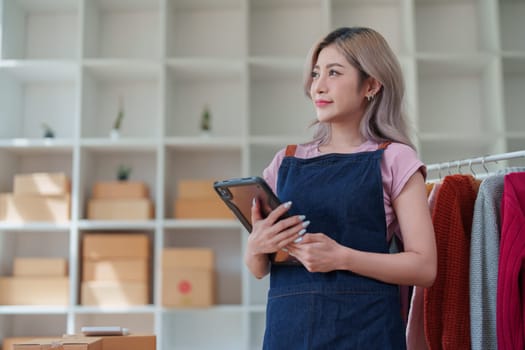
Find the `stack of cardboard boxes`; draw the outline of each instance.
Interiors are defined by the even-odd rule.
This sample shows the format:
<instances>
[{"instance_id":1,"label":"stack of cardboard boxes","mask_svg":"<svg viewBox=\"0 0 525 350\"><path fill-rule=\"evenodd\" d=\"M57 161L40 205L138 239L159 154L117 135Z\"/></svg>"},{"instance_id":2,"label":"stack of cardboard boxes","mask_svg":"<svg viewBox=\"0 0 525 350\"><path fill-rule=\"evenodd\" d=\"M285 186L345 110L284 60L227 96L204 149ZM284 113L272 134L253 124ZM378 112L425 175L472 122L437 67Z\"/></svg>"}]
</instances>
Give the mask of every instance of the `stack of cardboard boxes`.
<instances>
[{"instance_id":1,"label":"stack of cardboard boxes","mask_svg":"<svg viewBox=\"0 0 525 350\"><path fill-rule=\"evenodd\" d=\"M82 252L83 252L82 268L81 305L116 306L144 305L149 303L151 274L150 267L150 246L149 237L145 234L129 233L96 233L84 235Z\"/></svg>"},{"instance_id":2,"label":"stack of cardboard boxes","mask_svg":"<svg viewBox=\"0 0 525 350\"><path fill-rule=\"evenodd\" d=\"M60 258L14 258L13 277L0 277L0 305L44 305L67 306L69 301L69 279L67 276L67 260Z\"/></svg>"},{"instance_id":3,"label":"stack of cardboard boxes","mask_svg":"<svg viewBox=\"0 0 525 350\"><path fill-rule=\"evenodd\" d=\"M162 302L165 307L208 307L214 304L215 296L215 272L214 253L211 249L199 248L167 248L163 250L162 263Z\"/></svg>"},{"instance_id":4,"label":"stack of cardboard boxes","mask_svg":"<svg viewBox=\"0 0 525 350\"><path fill-rule=\"evenodd\" d=\"M93 220L147 220L154 218L154 207L153 203L149 197L149 190L147 186L144 182L132 181L110 181L106 182L98 182L93 186L92 197L88 203L87 218Z\"/></svg>"},{"instance_id":5,"label":"stack of cardboard boxes","mask_svg":"<svg viewBox=\"0 0 525 350\"><path fill-rule=\"evenodd\" d=\"M70 179L63 173L31 173L15 175L13 189L13 193L6 193L0 194L0 220L12 222L33 222L37 221L46 222L67 222L70 218Z\"/></svg>"},{"instance_id":6,"label":"stack of cardboard boxes","mask_svg":"<svg viewBox=\"0 0 525 350\"><path fill-rule=\"evenodd\" d=\"M178 219L230 219L235 218L230 210L222 201L213 188L213 180L180 180L177 185L177 196L174 203L174 217Z\"/></svg>"}]
</instances>

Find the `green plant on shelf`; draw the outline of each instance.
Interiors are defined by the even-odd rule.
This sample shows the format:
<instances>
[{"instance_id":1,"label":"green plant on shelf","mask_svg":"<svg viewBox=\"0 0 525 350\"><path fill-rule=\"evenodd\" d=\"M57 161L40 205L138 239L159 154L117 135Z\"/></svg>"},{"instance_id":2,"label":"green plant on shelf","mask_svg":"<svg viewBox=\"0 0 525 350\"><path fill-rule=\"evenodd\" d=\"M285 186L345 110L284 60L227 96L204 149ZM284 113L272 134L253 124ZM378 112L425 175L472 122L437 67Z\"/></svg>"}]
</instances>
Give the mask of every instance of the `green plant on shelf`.
<instances>
[{"instance_id":1,"label":"green plant on shelf","mask_svg":"<svg viewBox=\"0 0 525 350\"><path fill-rule=\"evenodd\" d=\"M55 133L53 129L46 123L42 123L42 128L44 132L43 138L53 138L55 137Z\"/></svg>"},{"instance_id":2,"label":"green plant on shelf","mask_svg":"<svg viewBox=\"0 0 525 350\"><path fill-rule=\"evenodd\" d=\"M119 97L119 104L118 109L117 116L113 124L113 126L110 132L110 137L113 139L118 139L120 135L120 128L122 127L122 123L124 118L124 112L123 101L122 97Z\"/></svg>"},{"instance_id":3,"label":"green plant on shelf","mask_svg":"<svg viewBox=\"0 0 525 350\"><path fill-rule=\"evenodd\" d=\"M203 110L201 117L201 131L205 133L209 133L211 130L211 114L208 106L206 105Z\"/></svg>"},{"instance_id":4,"label":"green plant on shelf","mask_svg":"<svg viewBox=\"0 0 525 350\"><path fill-rule=\"evenodd\" d=\"M117 171L117 177L118 181L125 181L129 179L132 169L130 166L122 165L120 165Z\"/></svg>"},{"instance_id":5,"label":"green plant on shelf","mask_svg":"<svg viewBox=\"0 0 525 350\"><path fill-rule=\"evenodd\" d=\"M123 100L121 96L119 99L119 104L117 116L113 125L113 129L116 130L120 130L124 116Z\"/></svg>"}]
</instances>

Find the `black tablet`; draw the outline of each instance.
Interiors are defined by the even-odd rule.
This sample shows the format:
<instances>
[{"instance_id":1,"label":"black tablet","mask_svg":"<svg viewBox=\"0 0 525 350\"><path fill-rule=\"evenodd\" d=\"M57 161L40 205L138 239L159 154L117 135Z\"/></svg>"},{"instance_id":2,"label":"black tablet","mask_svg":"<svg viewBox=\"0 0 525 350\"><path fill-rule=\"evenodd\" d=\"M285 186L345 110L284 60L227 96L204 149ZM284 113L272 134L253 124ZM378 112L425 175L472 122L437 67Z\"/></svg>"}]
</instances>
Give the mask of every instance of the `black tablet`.
<instances>
[{"instance_id":1,"label":"black tablet","mask_svg":"<svg viewBox=\"0 0 525 350\"><path fill-rule=\"evenodd\" d=\"M281 204L281 202L263 178L255 176L256 177L235 178L214 182L214 188L220 197L241 222L248 232L252 232L251 212L252 202L254 198L258 198L263 217L266 217L270 212ZM297 260L284 251L280 251L270 255L272 263L291 264L298 264ZM283 217L288 217L286 213Z\"/></svg>"},{"instance_id":2,"label":"black tablet","mask_svg":"<svg viewBox=\"0 0 525 350\"><path fill-rule=\"evenodd\" d=\"M251 213L252 202L254 198L258 198L261 208L261 214L265 217L274 209L280 205L281 203L267 183L260 177L248 177L244 178L236 178L214 182L214 188L224 202L233 212L248 231L252 232Z\"/></svg>"}]
</instances>

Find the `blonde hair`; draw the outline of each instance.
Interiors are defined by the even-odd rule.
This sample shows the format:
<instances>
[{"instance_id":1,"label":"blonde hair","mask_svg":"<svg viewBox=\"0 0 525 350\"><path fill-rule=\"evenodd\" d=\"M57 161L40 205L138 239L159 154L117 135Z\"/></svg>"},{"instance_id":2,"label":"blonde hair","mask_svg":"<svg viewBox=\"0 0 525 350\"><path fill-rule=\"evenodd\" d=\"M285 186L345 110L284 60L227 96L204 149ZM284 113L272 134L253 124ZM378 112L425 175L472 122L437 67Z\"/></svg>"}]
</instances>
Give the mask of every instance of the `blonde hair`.
<instances>
[{"instance_id":1,"label":"blonde hair","mask_svg":"<svg viewBox=\"0 0 525 350\"><path fill-rule=\"evenodd\" d=\"M367 106L360 125L361 134L365 139L377 142L393 141L403 143L415 149L408 135L408 128L403 107L405 88L401 68L395 55L382 35L370 28L356 27L343 27L333 31L319 42L313 46L306 64L304 87L306 95L311 99L310 89L312 84L312 72L321 50L330 45L334 45L343 54L350 64L360 72L360 79L359 86L369 77L373 77L383 85ZM326 143L330 137L330 125L316 120L311 125L318 125L313 137L313 141L322 144Z\"/></svg>"}]
</instances>

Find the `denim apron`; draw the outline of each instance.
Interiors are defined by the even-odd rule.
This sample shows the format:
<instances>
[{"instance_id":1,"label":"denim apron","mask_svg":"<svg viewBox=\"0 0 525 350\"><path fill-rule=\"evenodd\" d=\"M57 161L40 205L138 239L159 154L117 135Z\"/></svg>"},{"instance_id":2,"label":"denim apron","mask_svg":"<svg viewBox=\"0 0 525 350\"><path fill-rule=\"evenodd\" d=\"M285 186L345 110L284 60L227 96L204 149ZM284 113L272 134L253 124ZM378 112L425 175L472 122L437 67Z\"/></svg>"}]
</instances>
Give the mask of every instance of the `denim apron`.
<instances>
[{"instance_id":1,"label":"denim apron","mask_svg":"<svg viewBox=\"0 0 525 350\"><path fill-rule=\"evenodd\" d=\"M406 349L398 286L344 271L339 270L326 273L310 273L303 266L273 265L271 269L266 318L266 328L263 348L273 350L310 349L347 350L351 349L382 350L397 350ZM388 253L389 249L386 237L386 225L380 164L384 149L389 144L383 144L376 151L347 154L328 154L308 159L294 158L295 148L289 146L278 172L277 193L282 201L292 200L291 215L302 214L311 221L307 232L322 232L341 244L358 250L379 253Z\"/></svg>"}]
</instances>

